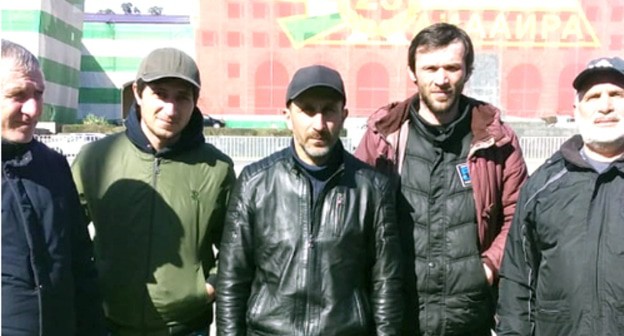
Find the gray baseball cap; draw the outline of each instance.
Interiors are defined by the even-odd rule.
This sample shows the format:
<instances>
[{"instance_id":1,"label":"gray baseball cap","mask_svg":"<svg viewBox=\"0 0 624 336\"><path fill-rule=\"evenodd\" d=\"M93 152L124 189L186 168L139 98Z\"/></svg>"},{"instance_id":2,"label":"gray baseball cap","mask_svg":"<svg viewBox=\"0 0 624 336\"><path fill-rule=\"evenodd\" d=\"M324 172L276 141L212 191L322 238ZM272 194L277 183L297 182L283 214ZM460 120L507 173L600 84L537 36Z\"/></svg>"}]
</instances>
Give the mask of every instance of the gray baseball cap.
<instances>
[{"instance_id":1,"label":"gray baseball cap","mask_svg":"<svg viewBox=\"0 0 624 336\"><path fill-rule=\"evenodd\" d=\"M602 57L590 61L585 69L577 75L573 82L573 87L578 91L582 89L588 80L598 74L614 73L614 74L618 75L624 79L624 60L618 57L609 58L607 57Z\"/></svg>"},{"instance_id":2,"label":"gray baseball cap","mask_svg":"<svg viewBox=\"0 0 624 336\"><path fill-rule=\"evenodd\" d=\"M313 66L303 67L296 71L287 89L286 100L286 105L287 105L301 94L307 90L316 87L326 87L332 89L341 96L344 102L346 103L346 98L343 81L339 73L335 70L325 66L319 65L311 65Z\"/></svg>"},{"instance_id":3,"label":"gray baseball cap","mask_svg":"<svg viewBox=\"0 0 624 336\"><path fill-rule=\"evenodd\" d=\"M137 74L136 79L140 79L146 82L150 82L164 78L178 78L187 81L199 89L201 87L199 70L196 63L190 56L178 49L172 48L162 48L153 50L148 56L144 58L139 67Z\"/></svg>"}]
</instances>

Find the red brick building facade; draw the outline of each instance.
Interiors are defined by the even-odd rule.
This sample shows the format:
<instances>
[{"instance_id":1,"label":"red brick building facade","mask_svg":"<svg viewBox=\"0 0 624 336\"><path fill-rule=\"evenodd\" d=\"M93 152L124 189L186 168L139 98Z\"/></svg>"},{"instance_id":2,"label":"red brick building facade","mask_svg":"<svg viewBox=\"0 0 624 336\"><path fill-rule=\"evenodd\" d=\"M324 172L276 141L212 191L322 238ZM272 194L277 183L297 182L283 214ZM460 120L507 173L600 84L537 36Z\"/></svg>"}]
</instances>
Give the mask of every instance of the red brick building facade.
<instances>
[{"instance_id":1,"label":"red brick building facade","mask_svg":"<svg viewBox=\"0 0 624 336\"><path fill-rule=\"evenodd\" d=\"M227 117L235 115L277 116L284 105L284 97L289 78L300 67L311 64L324 64L338 69L345 80L351 116L365 117L378 107L392 100L401 100L413 93L414 87L407 74L407 50L409 42L419 29L433 22L444 21L458 24L470 34L477 50L475 72L466 89L466 93L491 102L501 107L507 116L533 118L557 115L572 115L573 92L571 81L592 57L622 55L624 50L624 0L509 0L448 0L443 2L426 0L200 0L200 13L196 36L197 59L201 69L203 86L200 104L205 113Z\"/></svg>"}]
</instances>

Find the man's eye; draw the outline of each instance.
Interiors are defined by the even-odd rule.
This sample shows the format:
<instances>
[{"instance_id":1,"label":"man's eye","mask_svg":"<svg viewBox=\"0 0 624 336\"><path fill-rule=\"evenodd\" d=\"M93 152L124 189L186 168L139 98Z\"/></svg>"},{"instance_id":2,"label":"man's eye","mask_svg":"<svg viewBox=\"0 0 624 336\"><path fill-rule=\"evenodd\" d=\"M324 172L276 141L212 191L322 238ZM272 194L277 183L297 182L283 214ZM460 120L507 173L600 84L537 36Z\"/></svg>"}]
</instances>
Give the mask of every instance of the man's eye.
<instances>
[{"instance_id":1,"label":"man's eye","mask_svg":"<svg viewBox=\"0 0 624 336\"><path fill-rule=\"evenodd\" d=\"M18 101L22 101L26 99L26 95L25 93L20 91L21 92L15 92L9 93L5 96L8 98Z\"/></svg>"}]
</instances>

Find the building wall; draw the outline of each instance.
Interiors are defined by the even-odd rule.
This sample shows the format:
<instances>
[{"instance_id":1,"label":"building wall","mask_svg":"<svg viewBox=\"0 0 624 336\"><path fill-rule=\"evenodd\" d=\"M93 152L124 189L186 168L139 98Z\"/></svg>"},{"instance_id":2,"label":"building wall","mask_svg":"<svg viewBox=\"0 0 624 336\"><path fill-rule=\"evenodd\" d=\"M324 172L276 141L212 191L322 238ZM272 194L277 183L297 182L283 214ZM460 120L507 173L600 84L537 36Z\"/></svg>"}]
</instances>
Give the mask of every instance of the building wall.
<instances>
[{"instance_id":1,"label":"building wall","mask_svg":"<svg viewBox=\"0 0 624 336\"><path fill-rule=\"evenodd\" d=\"M80 46L82 35L82 24L84 0L22 0L18 1L3 1L1 9L1 24L2 38L11 40L22 45L38 57L45 77L44 110L42 120L66 123L75 121L78 107L78 91L80 84L80 67L81 55Z\"/></svg>"},{"instance_id":2,"label":"building wall","mask_svg":"<svg viewBox=\"0 0 624 336\"><path fill-rule=\"evenodd\" d=\"M208 0L200 2L199 29L196 36L198 61L202 72L203 87L200 103L205 112L231 119L279 119L288 80L299 67L315 63L331 65L341 72L345 80L351 116L366 117L378 107L390 101L403 99L415 92L407 74L407 49L410 39L423 27L434 22L445 21L458 24L470 34L477 49L475 71L466 88L466 93L499 105L506 117L536 118L555 115L571 115L573 94L571 81L590 59L601 56L621 55L624 48L624 0L512 0L503 2L494 0L448 0L443 2L431 0L369 0L365 1L319 0Z\"/></svg>"},{"instance_id":3,"label":"building wall","mask_svg":"<svg viewBox=\"0 0 624 336\"><path fill-rule=\"evenodd\" d=\"M196 58L201 70L203 83L199 102L203 112L233 121L267 120L253 125L263 127L283 127L281 112L288 80L299 67L315 63L324 64L337 68L345 79L351 116L365 118L380 105L412 95L415 87L407 75L407 47L412 37L423 27L433 22L446 21L458 24L469 32L475 44L477 53L474 73L465 89L466 93L500 106L506 117L536 118L555 115L571 115L573 94L570 82L590 59L600 56L622 55L624 48L624 0L509 0L504 2L493 0L296 0L197 0L199 9L184 17L137 15L83 15L83 0L26 0L2 2L1 14L2 36L22 44L40 57L47 84L44 120L71 122L91 114L118 120L121 116L121 87L133 79L141 59L155 48L169 46L180 48ZM197 18L197 24L191 23L189 17Z\"/></svg>"}]
</instances>

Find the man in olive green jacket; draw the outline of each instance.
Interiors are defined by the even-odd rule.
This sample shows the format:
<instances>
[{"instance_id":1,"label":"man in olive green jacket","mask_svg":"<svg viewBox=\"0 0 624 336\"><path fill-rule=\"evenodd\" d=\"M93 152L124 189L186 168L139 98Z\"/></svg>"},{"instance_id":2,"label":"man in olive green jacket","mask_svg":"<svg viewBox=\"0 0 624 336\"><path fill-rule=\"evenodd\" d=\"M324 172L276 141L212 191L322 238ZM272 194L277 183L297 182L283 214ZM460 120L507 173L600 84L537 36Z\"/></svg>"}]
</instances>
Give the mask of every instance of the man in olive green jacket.
<instances>
[{"instance_id":1,"label":"man in olive green jacket","mask_svg":"<svg viewBox=\"0 0 624 336\"><path fill-rule=\"evenodd\" d=\"M74 162L72 169L81 200L95 227L94 247L108 328L113 335L206 335L212 319L212 303L215 299L214 278L216 272L213 246L218 247L226 203L235 177L231 159L211 145L206 143L203 134L203 118L196 106L200 85L199 71L194 60L176 48L156 49L142 61L133 87L136 103L126 121L126 130L85 146Z\"/></svg>"}]
</instances>

